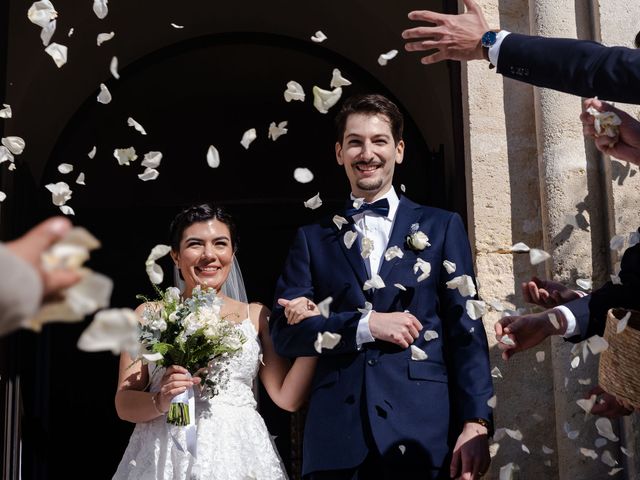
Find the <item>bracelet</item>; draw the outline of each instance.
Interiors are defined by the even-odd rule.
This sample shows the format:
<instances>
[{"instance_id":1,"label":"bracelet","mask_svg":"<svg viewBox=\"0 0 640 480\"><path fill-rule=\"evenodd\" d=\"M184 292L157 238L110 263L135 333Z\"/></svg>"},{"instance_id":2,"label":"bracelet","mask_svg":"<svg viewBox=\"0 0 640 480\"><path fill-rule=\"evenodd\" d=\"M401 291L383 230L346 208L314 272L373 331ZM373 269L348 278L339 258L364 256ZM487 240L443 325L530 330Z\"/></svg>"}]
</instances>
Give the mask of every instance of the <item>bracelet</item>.
<instances>
[{"instance_id":1,"label":"bracelet","mask_svg":"<svg viewBox=\"0 0 640 480\"><path fill-rule=\"evenodd\" d=\"M161 415L164 415L168 412L163 412L158 406L157 400L156 396L160 394L160 392L156 392L151 395L151 398L153 406L157 413Z\"/></svg>"},{"instance_id":2,"label":"bracelet","mask_svg":"<svg viewBox=\"0 0 640 480\"><path fill-rule=\"evenodd\" d=\"M466 420L465 423L476 423L488 429L486 430L491 430L491 423L487 420L483 418L471 418L473 419Z\"/></svg>"}]
</instances>

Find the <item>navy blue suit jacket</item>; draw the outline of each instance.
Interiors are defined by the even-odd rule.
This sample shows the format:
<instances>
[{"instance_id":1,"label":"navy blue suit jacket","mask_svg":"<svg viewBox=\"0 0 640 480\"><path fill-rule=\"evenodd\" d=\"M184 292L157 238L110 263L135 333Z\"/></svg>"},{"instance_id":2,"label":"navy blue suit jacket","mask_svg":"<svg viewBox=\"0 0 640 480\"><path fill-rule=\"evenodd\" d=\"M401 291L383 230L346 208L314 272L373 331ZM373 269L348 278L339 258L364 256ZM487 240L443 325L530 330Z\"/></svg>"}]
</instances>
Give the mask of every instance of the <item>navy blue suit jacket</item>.
<instances>
[{"instance_id":1,"label":"navy blue suit jacket","mask_svg":"<svg viewBox=\"0 0 640 480\"><path fill-rule=\"evenodd\" d=\"M315 373L304 435L303 473L354 467L362 463L373 440L379 452L389 460L420 465L427 479L447 475L451 433L457 438L463 421L479 417L491 420L491 410L486 403L493 394L486 336L481 320L472 320L464 310L467 298L444 285L449 280L463 274L474 276L468 238L461 219L457 214L416 204L402 196L388 246L398 245L404 253L404 257L382 262L379 273L385 283L385 288L365 292L362 287L368 276L357 242L348 250L343 242L344 232L354 227L348 224L340 230L329 220L299 229L276 288L276 298L292 299L303 295L318 302L332 296L330 317L315 316L292 326L287 325L282 307L276 304L271 317L272 335L277 353L289 357L318 355L313 345L319 332L337 332L343 337L335 349L322 351ZM356 345L356 330L366 301L371 302L376 312L411 312L422 324L423 330L414 344L429 355L425 361L411 361L411 351L380 340L366 345L359 351ZM419 252L407 248L405 238L414 222L428 235L431 246ZM432 268L430 277L419 283L412 269L418 257L429 262ZM443 267L443 260L453 261L458 269L450 275ZM422 335L427 330L436 330L439 338L427 342ZM396 287L396 282L405 286L406 292ZM402 454L399 445L406 447Z\"/></svg>"},{"instance_id":2,"label":"navy blue suit jacket","mask_svg":"<svg viewBox=\"0 0 640 480\"><path fill-rule=\"evenodd\" d=\"M584 297L565 304L575 316L580 331L579 335L567 339L573 342L581 341L594 335L603 335L608 310L612 308L626 308L640 311L640 243L627 249L622 257L620 275L621 284L615 284L608 282L603 286Z\"/></svg>"},{"instance_id":3,"label":"navy blue suit jacket","mask_svg":"<svg viewBox=\"0 0 640 480\"><path fill-rule=\"evenodd\" d=\"M548 38L511 33L503 41L500 47L497 71L507 77L535 85L565 92L584 97L598 97L603 100L640 104L640 49L631 49L623 47L606 47L596 42L566 39Z\"/></svg>"}]
</instances>

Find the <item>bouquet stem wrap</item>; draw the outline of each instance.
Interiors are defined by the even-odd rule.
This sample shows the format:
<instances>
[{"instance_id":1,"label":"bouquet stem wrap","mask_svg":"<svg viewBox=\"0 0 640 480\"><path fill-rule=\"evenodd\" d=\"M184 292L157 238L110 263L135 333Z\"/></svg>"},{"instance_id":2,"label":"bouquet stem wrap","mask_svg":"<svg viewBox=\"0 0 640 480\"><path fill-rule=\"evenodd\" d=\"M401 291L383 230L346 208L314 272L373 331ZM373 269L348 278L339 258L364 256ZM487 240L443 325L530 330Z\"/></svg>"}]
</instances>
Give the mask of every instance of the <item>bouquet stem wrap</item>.
<instances>
[{"instance_id":1,"label":"bouquet stem wrap","mask_svg":"<svg viewBox=\"0 0 640 480\"><path fill-rule=\"evenodd\" d=\"M186 391L176 396L172 399L167 417L167 423L181 428L172 429L172 438L181 451L190 453L194 457L196 457L196 433L195 417L196 413L195 408L195 400L193 387L189 387Z\"/></svg>"}]
</instances>

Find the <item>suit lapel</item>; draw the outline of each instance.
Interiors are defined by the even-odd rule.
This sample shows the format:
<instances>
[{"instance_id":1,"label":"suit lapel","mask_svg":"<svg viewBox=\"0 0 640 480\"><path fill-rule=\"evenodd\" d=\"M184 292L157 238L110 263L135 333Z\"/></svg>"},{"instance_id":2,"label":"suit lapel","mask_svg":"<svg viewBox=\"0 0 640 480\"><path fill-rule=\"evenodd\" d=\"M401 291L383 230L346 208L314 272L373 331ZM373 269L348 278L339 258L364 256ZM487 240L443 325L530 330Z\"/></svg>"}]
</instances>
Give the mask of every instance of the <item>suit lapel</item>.
<instances>
[{"instance_id":1,"label":"suit lapel","mask_svg":"<svg viewBox=\"0 0 640 480\"><path fill-rule=\"evenodd\" d=\"M367 279L367 271L363 260L361 256L359 242L357 236L351 248L347 248L344 242L344 236L347 231L351 231L355 232L355 229L351 223L344 226L342 230L336 229L336 234L338 238L338 242L346 258L351 266L361 285L362 286Z\"/></svg>"},{"instance_id":2,"label":"suit lapel","mask_svg":"<svg viewBox=\"0 0 640 480\"><path fill-rule=\"evenodd\" d=\"M405 238L410 232L410 226L414 223L420 223L421 217L420 206L402 196L399 203L387 248L394 246L398 246L406 255L406 243ZM379 274L383 281L401 259L397 257L390 261L386 261L383 256Z\"/></svg>"}]
</instances>

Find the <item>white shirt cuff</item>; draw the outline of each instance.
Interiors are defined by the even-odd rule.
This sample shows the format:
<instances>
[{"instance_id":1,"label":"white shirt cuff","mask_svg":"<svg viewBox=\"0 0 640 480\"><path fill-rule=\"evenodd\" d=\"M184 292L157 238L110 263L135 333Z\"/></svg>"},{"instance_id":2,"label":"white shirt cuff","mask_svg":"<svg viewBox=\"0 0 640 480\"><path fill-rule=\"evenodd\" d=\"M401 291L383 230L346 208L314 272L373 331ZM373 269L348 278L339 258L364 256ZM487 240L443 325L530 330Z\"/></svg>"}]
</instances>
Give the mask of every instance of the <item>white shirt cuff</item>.
<instances>
[{"instance_id":1,"label":"white shirt cuff","mask_svg":"<svg viewBox=\"0 0 640 480\"><path fill-rule=\"evenodd\" d=\"M357 327L356 336L356 345L359 350L364 343L370 343L375 341L375 339L372 335L369 326L369 319L371 314L371 310L364 315L360 319Z\"/></svg>"},{"instance_id":2,"label":"white shirt cuff","mask_svg":"<svg viewBox=\"0 0 640 480\"><path fill-rule=\"evenodd\" d=\"M488 50L488 54L490 63L496 67L498 66L499 52L502 41L512 32L504 31L506 30L502 30L496 34L496 42Z\"/></svg>"},{"instance_id":3,"label":"white shirt cuff","mask_svg":"<svg viewBox=\"0 0 640 480\"><path fill-rule=\"evenodd\" d=\"M580 334L580 330L575 317L573 313L564 305L561 305L554 308L554 310L558 310L564 317L566 321L567 327L563 337L566 338L572 337Z\"/></svg>"}]
</instances>

